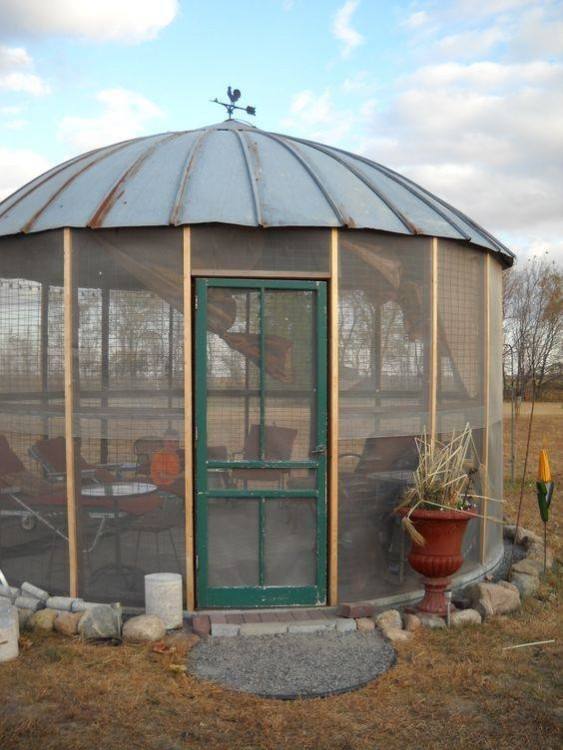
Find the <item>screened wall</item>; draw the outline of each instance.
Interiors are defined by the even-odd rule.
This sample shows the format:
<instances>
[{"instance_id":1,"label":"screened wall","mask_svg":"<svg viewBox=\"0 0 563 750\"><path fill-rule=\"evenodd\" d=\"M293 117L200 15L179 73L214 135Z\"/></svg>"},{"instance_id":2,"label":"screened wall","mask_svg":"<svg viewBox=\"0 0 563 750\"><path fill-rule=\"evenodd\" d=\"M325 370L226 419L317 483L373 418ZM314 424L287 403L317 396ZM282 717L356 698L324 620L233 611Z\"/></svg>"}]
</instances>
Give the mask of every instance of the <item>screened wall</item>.
<instances>
[{"instance_id":1,"label":"screened wall","mask_svg":"<svg viewBox=\"0 0 563 750\"><path fill-rule=\"evenodd\" d=\"M65 356L63 231L0 240L0 566L11 584L30 580L56 594L69 591L67 438L71 437L74 457L78 594L88 599L143 605L143 575L158 571L188 572L195 560L187 552L185 531L193 500L185 497L186 477L194 477L194 455L184 450L185 417L193 427L192 392L186 400L183 384L196 363L186 360L184 318L185 233L180 228L71 230L72 268L66 284L72 310ZM445 438L470 423L475 438L475 493L502 498L502 266L491 256L465 243L357 230L338 230L336 256L331 229L256 229L217 225L192 226L188 251L193 282L199 277L318 279L330 289L332 272L338 271L337 309L326 310L329 331L337 332L338 383L328 371L327 409L332 408L331 391L338 392L338 443L328 435L328 459L337 454L336 494L327 474L327 502L338 501L338 547L327 546L327 558L337 555L339 601L406 595L421 585L407 563L409 544L393 511L416 466L415 438L425 430ZM226 447L226 455L252 457L252 428L259 422L258 367L251 339L259 335L256 292L232 293L236 314L225 329L225 291L214 289L207 340L209 392L208 444ZM264 320L277 322L265 335L291 342L291 379L283 369L289 360L276 351L267 352L264 376L268 388L264 421L281 432L303 427L284 454L289 462L310 459L316 448L302 393L315 390L303 373L311 354L310 331L299 331L306 313L280 294ZM283 528L287 540L277 548L270 580L284 580L284 548L288 566L298 550L308 561L319 542L297 502L272 528ZM238 572L229 569L228 556L257 535L256 519L243 514L231 523L223 514L210 542L211 566L220 564L222 579L236 581ZM501 525L473 521L465 538L465 571L495 563L502 549ZM312 469L290 469L282 485L295 491L315 485ZM65 422L65 366L72 375L70 398ZM502 504L491 502L480 509L501 520Z\"/></svg>"},{"instance_id":2,"label":"screened wall","mask_svg":"<svg viewBox=\"0 0 563 750\"><path fill-rule=\"evenodd\" d=\"M69 569L65 474L45 473L34 456L34 448L41 440L64 440L64 366L63 261L62 232L50 232L1 242L0 273L0 567L11 584L29 580L61 595L69 590Z\"/></svg>"}]
</instances>

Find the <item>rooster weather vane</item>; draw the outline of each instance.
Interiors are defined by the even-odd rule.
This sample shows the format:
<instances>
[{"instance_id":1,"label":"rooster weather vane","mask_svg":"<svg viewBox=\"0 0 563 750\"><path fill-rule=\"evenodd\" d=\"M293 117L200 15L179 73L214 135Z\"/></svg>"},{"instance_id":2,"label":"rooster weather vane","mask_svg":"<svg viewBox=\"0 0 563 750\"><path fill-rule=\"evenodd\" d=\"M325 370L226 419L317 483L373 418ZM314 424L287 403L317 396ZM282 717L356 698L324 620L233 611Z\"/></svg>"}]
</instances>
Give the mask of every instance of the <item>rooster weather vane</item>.
<instances>
[{"instance_id":1,"label":"rooster weather vane","mask_svg":"<svg viewBox=\"0 0 563 750\"><path fill-rule=\"evenodd\" d=\"M240 110L245 112L249 115L255 116L257 110L252 106L242 107L235 104L240 98L242 92L238 89L233 89L230 85L227 90L227 93L230 103L220 101L216 98L211 101L225 107L228 113L228 119L231 121L234 110Z\"/></svg>"}]
</instances>

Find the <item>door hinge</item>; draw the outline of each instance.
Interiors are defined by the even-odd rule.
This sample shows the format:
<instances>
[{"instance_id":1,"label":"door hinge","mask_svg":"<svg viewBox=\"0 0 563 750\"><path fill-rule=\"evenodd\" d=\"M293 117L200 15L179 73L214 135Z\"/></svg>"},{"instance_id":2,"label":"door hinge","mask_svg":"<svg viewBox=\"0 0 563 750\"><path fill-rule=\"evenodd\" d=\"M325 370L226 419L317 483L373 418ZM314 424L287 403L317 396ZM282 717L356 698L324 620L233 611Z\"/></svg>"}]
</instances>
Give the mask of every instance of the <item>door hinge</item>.
<instances>
[{"instance_id":1,"label":"door hinge","mask_svg":"<svg viewBox=\"0 0 563 750\"><path fill-rule=\"evenodd\" d=\"M198 440L198 428L196 424L194 432L194 437L196 443Z\"/></svg>"},{"instance_id":2,"label":"door hinge","mask_svg":"<svg viewBox=\"0 0 563 750\"><path fill-rule=\"evenodd\" d=\"M194 298L194 304L195 310L198 310L198 298L197 293Z\"/></svg>"},{"instance_id":3,"label":"door hinge","mask_svg":"<svg viewBox=\"0 0 563 750\"><path fill-rule=\"evenodd\" d=\"M199 568L199 557L196 553L195 560L195 567L197 571Z\"/></svg>"}]
</instances>

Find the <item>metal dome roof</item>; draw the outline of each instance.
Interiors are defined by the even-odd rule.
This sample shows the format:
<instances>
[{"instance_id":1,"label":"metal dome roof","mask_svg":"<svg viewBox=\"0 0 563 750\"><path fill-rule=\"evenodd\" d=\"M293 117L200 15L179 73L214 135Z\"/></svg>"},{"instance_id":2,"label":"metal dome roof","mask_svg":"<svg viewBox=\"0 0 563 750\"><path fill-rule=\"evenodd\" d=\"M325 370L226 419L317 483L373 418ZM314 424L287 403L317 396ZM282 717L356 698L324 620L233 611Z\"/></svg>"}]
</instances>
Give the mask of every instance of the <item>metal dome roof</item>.
<instances>
[{"instance_id":1,"label":"metal dome roof","mask_svg":"<svg viewBox=\"0 0 563 750\"><path fill-rule=\"evenodd\" d=\"M514 256L502 243L457 210L413 182L391 170L364 157L307 140L267 132L233 119L195 130L160 134L122 142L75 157L33 180L0 203L0 236L68 227L102 228L179 225L216 222L248 226L275 227L343 227L443 237L467 241L500 254L508 264Z\"/></svg>"}]
</instances>

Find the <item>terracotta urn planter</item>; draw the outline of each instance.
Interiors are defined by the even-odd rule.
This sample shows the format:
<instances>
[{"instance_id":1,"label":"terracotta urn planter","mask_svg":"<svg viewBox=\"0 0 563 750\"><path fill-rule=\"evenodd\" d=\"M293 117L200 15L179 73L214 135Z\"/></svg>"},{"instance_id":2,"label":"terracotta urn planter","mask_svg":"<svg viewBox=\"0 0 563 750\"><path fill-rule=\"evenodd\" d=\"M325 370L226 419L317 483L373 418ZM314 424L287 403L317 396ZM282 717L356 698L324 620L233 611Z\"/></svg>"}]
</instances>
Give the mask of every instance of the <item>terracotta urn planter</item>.
<instances>
[{"instance_id":1,"label":"terracotta urn planter","mask_svg":"<svg viewBox=\"0 0 563 750\"><path fill-rule=\"evenodd\" d=\"M452 510L446 511L417 509L410 515L410 519L419 533L423 536L426 542L422 547L413 541L408 558L409 563L414 570L422 575L425 588L425 596L417 608L420 612L443 616L447 614L447 602L444 594L450 583L451 577L461 566L463 562L461 547L468 522L477 515L473 512L465 510ZM408 508L399 511L402 516L406 515Z\"/></svg>"}]
</instances>

